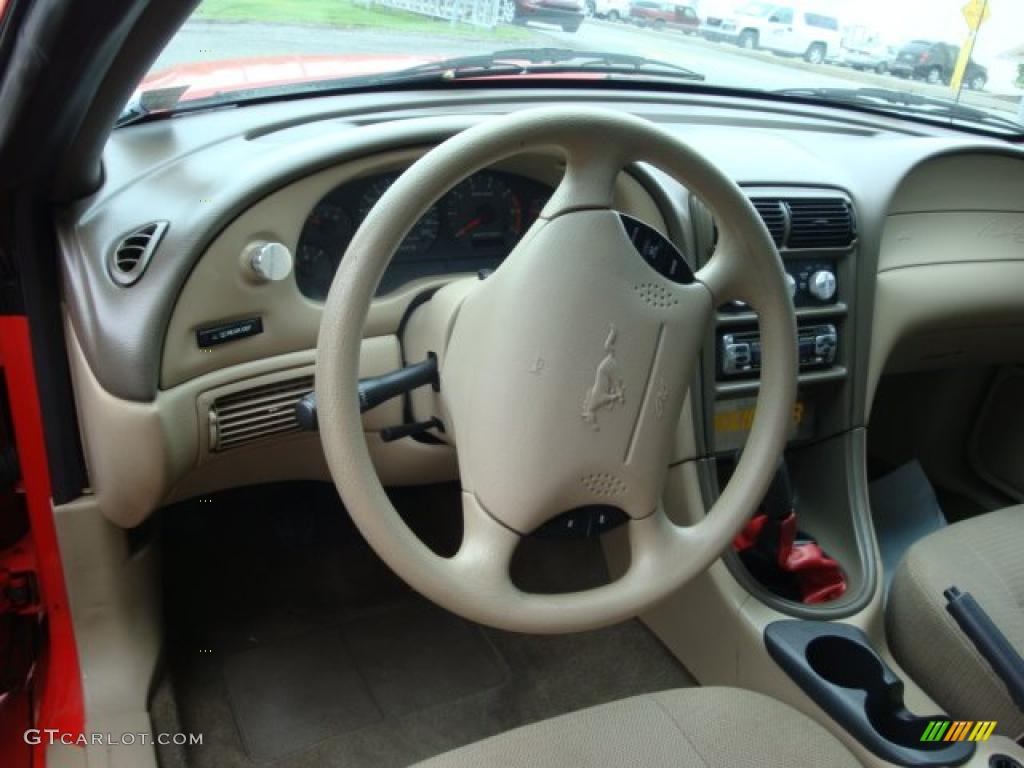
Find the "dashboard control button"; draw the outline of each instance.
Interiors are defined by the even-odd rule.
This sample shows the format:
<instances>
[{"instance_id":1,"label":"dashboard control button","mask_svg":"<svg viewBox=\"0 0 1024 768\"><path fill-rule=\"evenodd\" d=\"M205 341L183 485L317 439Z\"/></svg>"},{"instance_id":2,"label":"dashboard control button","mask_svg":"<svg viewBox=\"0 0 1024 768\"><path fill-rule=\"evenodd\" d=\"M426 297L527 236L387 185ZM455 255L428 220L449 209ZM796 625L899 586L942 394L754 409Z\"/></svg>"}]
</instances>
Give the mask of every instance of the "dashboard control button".
<instances>
[{"instance_id":1,"label":"dashboard control button","mask_svg":"<svg viewBox=\"0 0 1024 768\"><path fill-rule=\"evenodd\" d=\"M791 274L787 273L785 275L785 280L787 287L790 299L793 300L795 299L797 290L797 283L795 278Z\"/></svg>"},{"instance_id":2,"label":"dashboard control button","mask_svg":"<svg viewBox=\"0 0 1024 768\"><path fill-rule=\"evenodd\" d=\"M293 260L291 252L285 245L275 242L256 242L248 245L243 251L243 263L247 264L253 278L258 282L267 282L283 280L291 274Z\"/></svg>"},{"instance_id":3,"label":"dashboard control button","mask_svg":"<svg viewBox=\"0 0 1024 768\"><path fill-rule=\"evenodd\" d=\"M678 248L663 235L652 227L641 221L630 216L620 213L619 216L626 233L637 252L657 273L671 281L680 284L691 284L694 279L692 271Z\"/></svg>"},{"instance_id":4,"label":"dashboard control button","mask_svg":"<svg viewBox=\"0 0 1024 768\"><path fill-rule=\"evenodd\" d=\"M812 296L820 301L829 301L836 295L837 283L836 278L834 273L828 270L818 270L811 275L808 281L808 289Z\"/></svg>"},{"instance_id":5,"label":"dashboard control button","mask_svg":"<svg viewBox=\"0 0 1024 768\"><path fill-rule=\"evenodd\" d=\"M830 364L834 362L836 350L838 343L837 333L834 326L821 326L821 332L814 336L814 354L821 359L822 362Z\"/></svg>"},{"instance_id":6,"label":"dashboard control button","mask_svg":"<svg viewBox=\"0 0 1024 768\"><path fill-rule=\"evenodd\" d=\"M529 535L541 538L594 538L628 522L629 518L621 509L608 506L591 506L577 508L563 513L539 527Z\"/></svg>"},{"instance_id":7,"label":"dashboard control button","mask_svg":"<svg viewBox=\"0 0 1024 768\"><path fill-rule=\"evenodd\" d=\"M724 373L729 374L740 373L751 369L754 358L754 351L751 343L744 341L736 341L733 335L722 336L721 352L722 368ZM760 355L759 347L757 353L758 359Z\"/></svg>"},{"instance_id":8,"label":"dashboard control button","mask_svg":"<svg viewBox=\"0 0 1024 768\"><path fill-rule=\"evenodd\" d=\"M263 332L262 317L252 317L198 329L196 333L197 346L201 349L210 349L221 344L257 335Z\"/></svg>"}]
</instances>

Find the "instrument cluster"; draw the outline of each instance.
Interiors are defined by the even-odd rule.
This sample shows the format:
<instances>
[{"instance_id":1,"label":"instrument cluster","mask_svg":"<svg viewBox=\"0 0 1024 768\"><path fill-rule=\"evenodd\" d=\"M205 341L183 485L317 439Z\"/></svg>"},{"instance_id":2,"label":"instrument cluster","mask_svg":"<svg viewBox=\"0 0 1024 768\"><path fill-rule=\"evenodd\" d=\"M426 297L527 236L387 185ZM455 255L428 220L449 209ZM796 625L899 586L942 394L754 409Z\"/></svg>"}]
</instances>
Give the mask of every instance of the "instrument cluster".
<instances>
[{"instance_id":1,"label":"instrument cluster","mask_svg":"<svg viewBox=\"0 0 1024 768\"><path fill-rule=\"evenodd\" d=\"M436 275L496 268L534 222L553 191L548 185L523 176L502 171L484 170L471 176L452 189L429 209L411 230L395 253L378 289L378 294L386 293L414 279ZM400 174L393 172L354 180L337 187L322 198L311 211L302 229L296 252L295 275L299 291L310 299L321 301L325 299L333 277L355 231L371 209Z\"/></svg>"}]
</instances>

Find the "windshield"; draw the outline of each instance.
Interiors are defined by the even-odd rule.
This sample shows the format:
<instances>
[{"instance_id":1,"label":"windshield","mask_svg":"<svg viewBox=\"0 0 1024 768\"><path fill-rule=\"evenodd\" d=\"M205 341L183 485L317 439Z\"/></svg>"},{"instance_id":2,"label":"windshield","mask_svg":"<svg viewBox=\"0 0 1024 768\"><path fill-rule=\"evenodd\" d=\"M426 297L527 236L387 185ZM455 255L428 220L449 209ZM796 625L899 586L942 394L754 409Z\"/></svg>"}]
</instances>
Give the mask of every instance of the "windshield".
<instances>
[{"instance_id":1,"label":"windshield","mask_svg":"<svg viewBox=\"0 0 1024 768\"><path fill-rule=\"evenodd\" d=\"M797 0L783 3L701 0L678 4L611 0L204 0L167 45L125 109L122 124L155 115L257 99L425 83L443 87L458 80L519 79L647 83L684 90L711 87L771 93L774 98L830 102L1007 134L1024 134L1024 2L1013 0Z\"/></svg>"}]
</instances>

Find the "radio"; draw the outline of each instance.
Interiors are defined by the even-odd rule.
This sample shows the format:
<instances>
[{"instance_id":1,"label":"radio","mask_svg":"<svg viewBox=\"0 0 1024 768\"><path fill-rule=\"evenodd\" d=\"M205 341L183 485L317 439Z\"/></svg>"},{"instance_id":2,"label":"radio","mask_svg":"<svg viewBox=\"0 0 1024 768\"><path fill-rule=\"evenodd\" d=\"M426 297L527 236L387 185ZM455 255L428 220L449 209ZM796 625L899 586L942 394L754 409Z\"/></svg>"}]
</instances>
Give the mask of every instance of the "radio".
<instances>
[{"instance_id":1,"label":"radio","mask_svg":"<svg viewBox=\"0 0 1024 768\"><path fill-rule=\"evenodd\" d=\"M761 348L760 335L758 331L727 333L720 336L718 348L718 365L720 374L727 377L756 374L761 369ZM798 328L798 353L799 365L801 369L821 368L833 365L836 359L838 346L838 335L835 325L825 324Z\"/></svg>"}]
</instances>

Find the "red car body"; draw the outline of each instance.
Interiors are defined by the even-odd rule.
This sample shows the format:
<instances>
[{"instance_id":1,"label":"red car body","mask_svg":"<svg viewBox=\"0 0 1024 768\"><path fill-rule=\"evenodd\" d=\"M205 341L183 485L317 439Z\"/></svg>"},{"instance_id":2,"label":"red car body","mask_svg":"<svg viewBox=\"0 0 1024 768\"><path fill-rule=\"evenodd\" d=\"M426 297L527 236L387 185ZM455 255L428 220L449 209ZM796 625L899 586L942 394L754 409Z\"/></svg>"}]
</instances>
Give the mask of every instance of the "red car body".
<instances>
[{"instance_id":1,"label":"red car body","mask_svg":"<svg viewBox=\"0 0 1024 768\"><path fill-rule=\"evenodd\" d=\"M143 92L170 89L183 89L176 103L183 103L241 91L310 83L394 72L439 60L437 56L362 54L347 55L326 55L259 57L175 65L149 74L139 85L135 93L136 98ZM578 73L558 73L559 79L604 79L606 74L582 72ZM548 78L543 72L531 73L495 76L491 75L487 79Z\"/></svg>"},{"instance_id":2,"label":"red car body","mask_svg":"<svg viewBox=\"0 0 1024 768\"><path fill-rule=\"evenodd\" d=\"M658 29L669 28L678 30L688 34L697 34L700 26L700 20L695 10L689 5L664 2L657 0L639 0L630 6L630 20L641 26L648 26Z\"/></svg>"}]
</instances>

